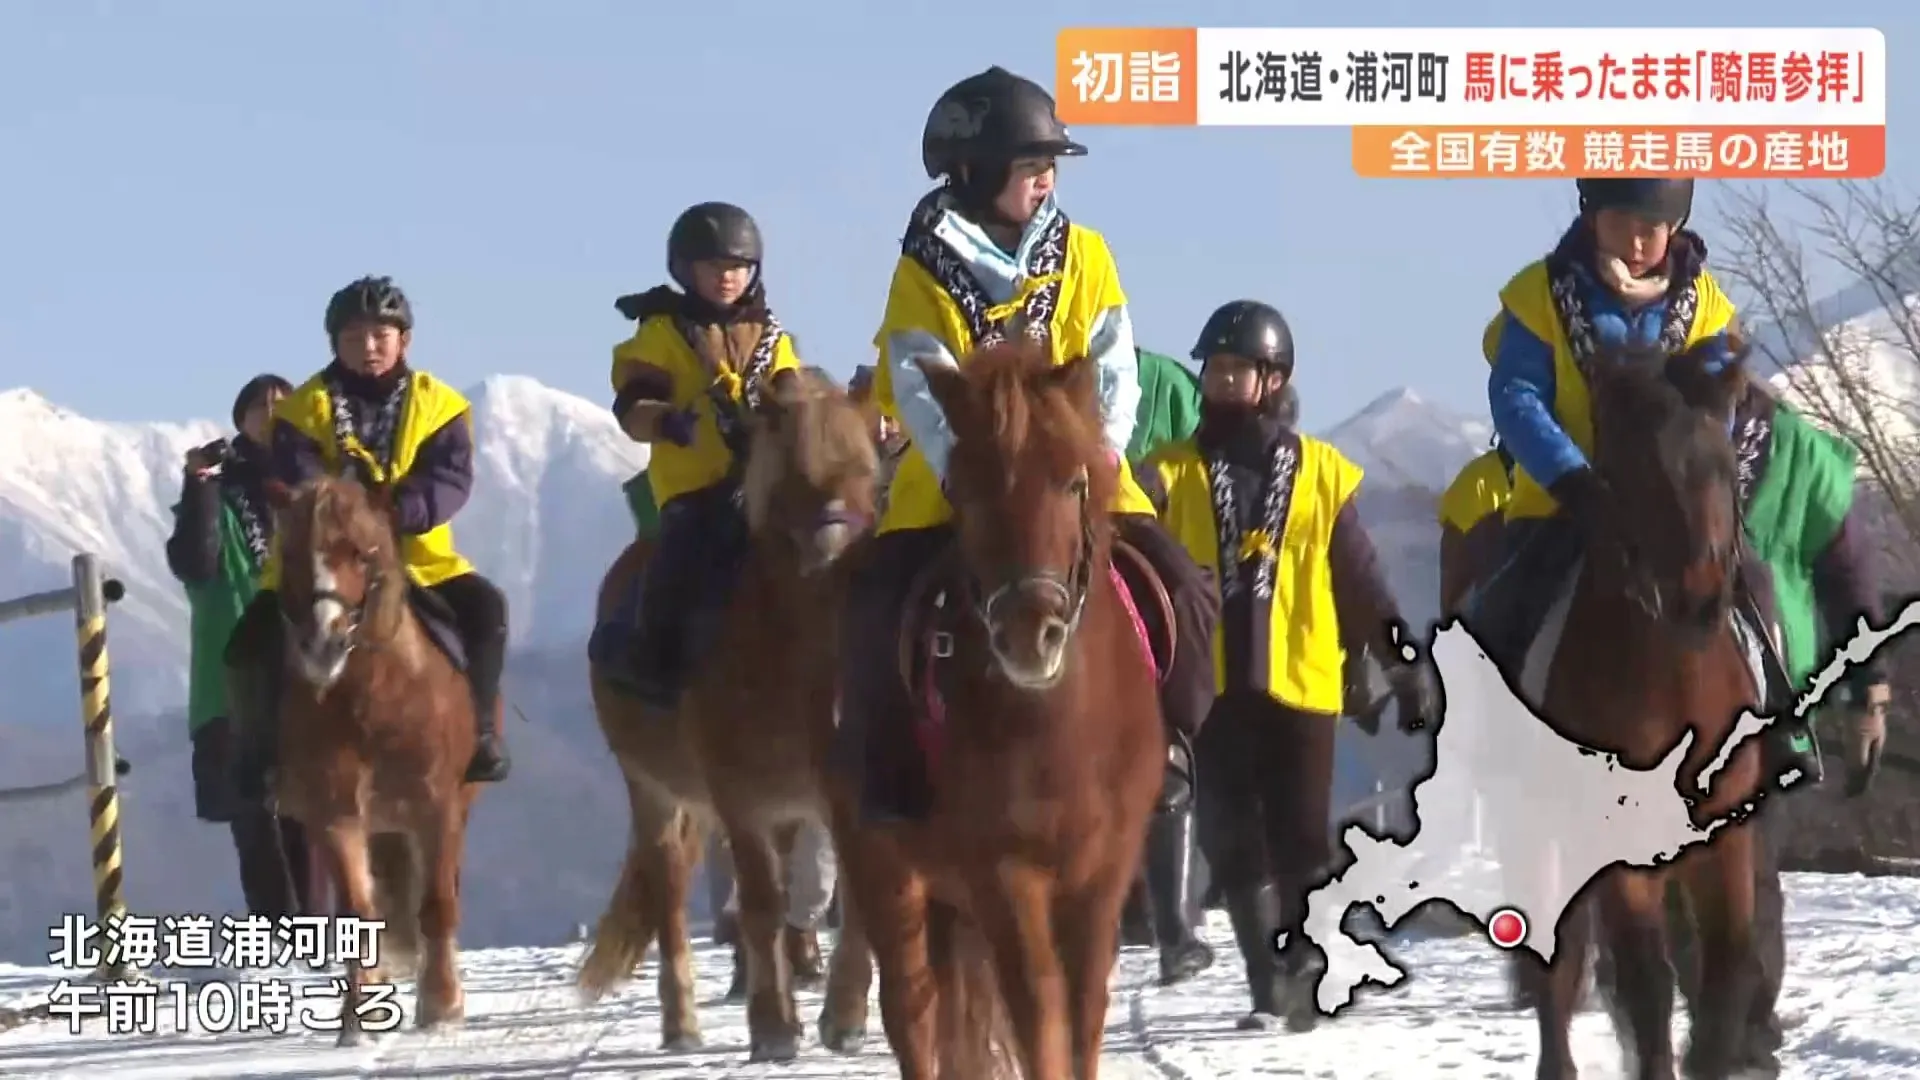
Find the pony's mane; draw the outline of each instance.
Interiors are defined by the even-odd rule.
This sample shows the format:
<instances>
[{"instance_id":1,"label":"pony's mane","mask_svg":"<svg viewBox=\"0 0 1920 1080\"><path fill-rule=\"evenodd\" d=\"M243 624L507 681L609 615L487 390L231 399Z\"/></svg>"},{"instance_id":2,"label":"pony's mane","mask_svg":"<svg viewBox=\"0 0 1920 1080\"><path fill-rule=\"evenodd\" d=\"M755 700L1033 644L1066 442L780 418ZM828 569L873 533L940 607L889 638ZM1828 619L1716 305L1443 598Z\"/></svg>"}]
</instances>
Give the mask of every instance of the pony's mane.
<instances>
[{"instance_id":1,"label":"pony's mane","mask_svg":"<svg viewBox=\"0 0 1920 1080\"><path fill-rule=\"evenodd\" d=\"M1046 347L1035 342L999 342L975 351L962 364L960 369L981 417L990 426L986 432L956 432L964 439L966 435L989 436L1006 462L1020 461L1027 454L1040 454L1048 470L1055 474L1067 474L1084 466L1088 471L1090 500L1097 506L1107 505L1118 479L1107 465L1105 447L1097 416L1085 411L1092 402L1078 403L1047 377L1059 371Z\"/></svg>"}]
</instances>

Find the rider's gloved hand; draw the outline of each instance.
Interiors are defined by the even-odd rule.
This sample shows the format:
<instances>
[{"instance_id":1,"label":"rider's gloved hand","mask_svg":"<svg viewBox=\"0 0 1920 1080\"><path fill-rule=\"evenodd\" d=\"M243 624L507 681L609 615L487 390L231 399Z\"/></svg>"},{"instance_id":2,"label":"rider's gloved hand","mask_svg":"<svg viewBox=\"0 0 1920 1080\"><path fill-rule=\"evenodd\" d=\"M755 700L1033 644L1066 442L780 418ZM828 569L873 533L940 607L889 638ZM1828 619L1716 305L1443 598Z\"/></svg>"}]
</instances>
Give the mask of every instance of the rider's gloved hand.
<instances>
[{"instance_id":1,"label":"rider's gloved hand","mask_svg":"<svg viewBox=\"0 0 1920 1080\"><path fill-rule=\"evenodd\" d=\"M660 438L676 446L687 447L694 441L697 416L692 410L677 410L662 414L657 423L657 430Z\"/></svg>"},{"instance_id":2,"label":"rider's gloved hand","mask_svg":"<svg viewBox=\"0 0 1920 1080\"><path fill-rule=\"evenodd\" d=\"M1441 718L1441 691L1438 679L1430 665L1422 660L1396 665L1387 671L1387 675L1395 699L1398 727L1403 732L1412 732L1429 728Z\"/></svg>"},{"instance_id":3,"label":"rider's gloved hand","mask_svg":"<svg viewBox=\"0 0 1920 1080\"><path fill-rule=\"evenodd\" d=\"M1591 532L1603 519L1609 498L1604 484L1590 466L1583 466L1567 473L1550 485L1548 491L1559 506L1583 528Z\"/></svg>"}]
</instances>

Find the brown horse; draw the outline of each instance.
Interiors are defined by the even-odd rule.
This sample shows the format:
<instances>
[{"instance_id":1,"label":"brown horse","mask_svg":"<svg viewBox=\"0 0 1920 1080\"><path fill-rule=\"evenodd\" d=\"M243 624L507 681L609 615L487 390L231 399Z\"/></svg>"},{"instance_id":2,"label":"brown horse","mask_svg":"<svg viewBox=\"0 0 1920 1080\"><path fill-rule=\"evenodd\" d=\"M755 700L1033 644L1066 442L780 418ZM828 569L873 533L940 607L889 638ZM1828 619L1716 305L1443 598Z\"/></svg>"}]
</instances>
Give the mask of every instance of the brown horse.
<instances>
[{"instance_id":1,"label":"brown horse","mask_svg":"<svg viewBox=\"0 0 1920 1080\"><path fill-rule=\"evenodd\" d=\"M340 1041L348 1046L361 1040L363 987L396 975L419 941L418 1024L425 1029L461 1020L465 1012L456 943L464 834L477 788L462 779L474 750L473 703L466 678L433 641L410 601L413 590L400 556L390 502L384 491L370 492L352 479L321 477L291 492L276 486L269 496L279 507L278 535L283 568L279 600L286 619L289 672L280 710L281 756L272 794L280 813L302 822L311 843L324 850L343 914L388 920L378 965L348 961Z\"/></svg>"},{"instance_id":2,"label":"brown horse","mask_svg":"<svg viewBox=\"0 0 1920 1080\"><path fill-rule=\"evenodd\" d=\"M928 382L956 436L946 481L955 512L956 546L927 570L910 600L900 666L927 714L889 718L926 734L933 809L923 822L864 824L847 801L836 807L844 885L877 956L884 1027L905 1080L986 1077L1011 1056L1029 1080L1096 1078L1121 911L1141 854L1146 824L1159 792L1166 752L1152 660L1111 567L1112 531L1106 508L1118 477L1100 433L1093 364L1083 358L1055 368L1042 348L999 344L977 351L957 370L928 365ZM836 952L830 994L854 965L845 947ZM928 601L955 616L929 615Z\"/></svg>"},{"instance_id":3,"label":"brown horse","mask_svg":"<svg viewBox=\"0 0 1920 1080\"><path fill-rule=\"evenodd\" d=\"M1760 700L1744 645L1732 626L1741 548L1734 457L1726 426L1745 375L1737 363L1710 375L1692 355L1635 354L1599 357L1589 368L1595 436L1592 465L1612 496L1606 521L1589 537L1546 686L1545 713L1562 735L1619 755L1625 767L1646 769L1659 765L1687 730L1696 736L1678 774L1683 791L1694 791L1702 769L1718 754L1742 712ZM1568 1040L1591 933L1599 932L1616 965L1616 1025L1638 1078L1664 1080L1676 1075L1671 1030L1674 987L1664 898L1670 880L1684 895L1691 913L1706 993L1693 1003L1685 1074L1703 1079L1731 1076L1743 1065L1745 1017L1758 974L1754 927L1754 838L1748 825L1734 822L1662 869L1609 869L1586 890L1595 918L1577 908L1561 921L1553 965L1529 964L1542 1041L1541 1080L1577 1076ZM1759 741L1748 739L1692 807L1697 822L1719 819L1755 798L1763 782Z\"/></svg>"},{"instance_id":4,"label":"brown horse","mask_svg":"<svg viewBox=\"0 0 1920 1080\"><path fill-rule=\"evenodd\" d=\"M630 977L657 934L663 955L658 979L665 1047L684 1050L700 1044L685 907L693 874L704 851L704 828L716 820L727 831L739 892L739 930L747 961L751 1058L787 1061L797 1054L799 1033L787 954L780 944L785 917L776 835L801 819L830 817L822 774L836 723L838 556L872 520L876 455L861 412L830 382L801 374L792 393L769 393L754 416L742 484L751 543L716 641L696 671L676 712L651 710L594 672L592 690L598 720L626 779L632 828L625 863L578 978L590 1000ZM616 560L600 588L599 617L609 619L644 565L652 545L639 540ZM857 930L840 940L863 953Z\"/></svg>"}]
</instances>

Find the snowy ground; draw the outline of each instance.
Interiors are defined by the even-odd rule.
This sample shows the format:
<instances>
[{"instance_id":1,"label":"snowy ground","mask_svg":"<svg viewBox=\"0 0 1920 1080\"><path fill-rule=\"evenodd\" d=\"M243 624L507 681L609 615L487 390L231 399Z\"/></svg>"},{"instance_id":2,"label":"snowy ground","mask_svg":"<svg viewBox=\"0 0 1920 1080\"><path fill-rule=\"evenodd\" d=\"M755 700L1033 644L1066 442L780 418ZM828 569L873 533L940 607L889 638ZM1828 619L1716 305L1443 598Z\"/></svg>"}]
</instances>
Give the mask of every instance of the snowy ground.
<instances>
[{"instance_id":1,"label":"snowy ground","mask_svg":"<svg viewBox=\"0 0 1920 1080\"><path fill-rule=\"evenodd\" d=\"M877 1008L866 1055L847 1060L809 1044L798 1062L786 1067L746 1066L742 1008L718 1004L729 970L725 952L707 947L699 955L706 1051L678 1056L660 1053L651 968L617 998L580 1008L570 989L579 948L494 950L466 955L469 1020L465 1030L443 1035L392 1034L363 1050L339 1051L325 1034L110 1035L98 1019L76 1036L63 1022L30 1021L0 1034L0 1077L289 1078L383 1077L474 1078L661 1076L714 1078L768 1076L858 1078L896 1076L879 1033ZM1151 986L1152 954L1129 949L1117 978L1108 1036L1108 1078L1165 1077L1180 1080L1287 1077L1392 1078L1455 1076L1465 1080L1532 1076L1535 1040L1531 1018L1504 1010L1500 955L1481 939L1424 941L1398 951L1414 975L1401 992L1370 998L1308 1036L1248 1035L1232 1027L1245 1002L1225 920L1216 915L1209 933L1223 961L1193 985L1163 992ZM1920 1076L1920 881L1794 875L1789 880L1790 971L1783 1010L1790 1024L1786 1076L1858 1079ZM1576 1048L1589 1077L1620 1076L1619 1057L1606 1019L1589 1012L1576 1025ZM25 1007L43 1000L58 971L0 966L0 1006ZM810 1025L819 997L807 994L802 1007Z\"/></svg>"}]
</instances>

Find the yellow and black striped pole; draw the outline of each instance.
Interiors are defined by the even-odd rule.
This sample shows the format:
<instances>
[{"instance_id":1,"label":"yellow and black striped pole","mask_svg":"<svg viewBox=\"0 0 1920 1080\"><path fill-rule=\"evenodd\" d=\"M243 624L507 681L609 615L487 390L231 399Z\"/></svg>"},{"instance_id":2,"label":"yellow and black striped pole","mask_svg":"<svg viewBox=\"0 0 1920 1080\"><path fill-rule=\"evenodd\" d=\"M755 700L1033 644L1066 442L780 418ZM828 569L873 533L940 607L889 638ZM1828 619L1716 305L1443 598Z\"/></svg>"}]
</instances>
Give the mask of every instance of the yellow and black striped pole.
<instances>
[{"instance_id":1,"label":"yellow and black striped pole","mask_svg":"<svg viewBox=\"0 0 1920 1080\"><path fill-rule=\"evenodd\" d=\"M82 717L85 729L92 867L98 917L103 923L126 915L123 884L122 851L113 724L110 697L106 612L109 597L95 556L82 553L72 560ZM109 977L122 977L128 973L117 963L102 972Z\"/></svg>"}]
</instances>

